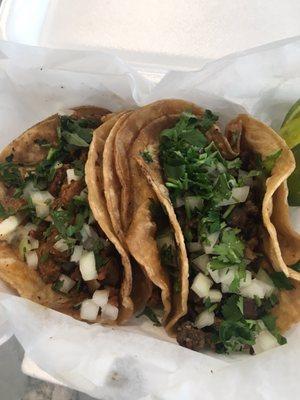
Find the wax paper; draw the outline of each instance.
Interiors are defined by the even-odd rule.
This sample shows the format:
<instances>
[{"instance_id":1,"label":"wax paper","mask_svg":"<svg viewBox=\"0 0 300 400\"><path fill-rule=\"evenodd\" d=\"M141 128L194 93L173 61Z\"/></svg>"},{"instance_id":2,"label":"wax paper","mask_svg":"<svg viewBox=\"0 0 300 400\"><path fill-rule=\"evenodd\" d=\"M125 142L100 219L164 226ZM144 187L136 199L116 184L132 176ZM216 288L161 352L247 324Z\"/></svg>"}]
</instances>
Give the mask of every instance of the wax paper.
<instances>
[{"instance_id":1,"label":"wax paper","mask_svg":"<svg viewBox=\"0 0 300 400\"><path fill-rule=\"evenodd\" d=\"M106 328L99 325L81 322L18 297L2 284L0 288L0 344L13 333L24 347L26 356L44 371L63 384L89 394L99 399L112 400L123 400L240 399L295 399L300 394L300 326L296 326L287 334L288 344L256 356L220 356L210 353L197 353L180 347L157 327L153 327L144 317L134 319L126 326L118 328ZM298 99L300 91L300 38L297 37L229 56L205 65L201 70L189 72L169 72L157 85L147 80L119 58L103 53L88 51L49 50L1 42L0 50L0 146L3 146L31 125L57 111L80 105L99 105L115 111L146 104L157 99L175 97L193 101L221 115L220 121L222 126L239 112L248 112L278 129L289 107ZM300 227L300 210L294 207L291 211L296 226Z\"/></svg>"}]
</instances>

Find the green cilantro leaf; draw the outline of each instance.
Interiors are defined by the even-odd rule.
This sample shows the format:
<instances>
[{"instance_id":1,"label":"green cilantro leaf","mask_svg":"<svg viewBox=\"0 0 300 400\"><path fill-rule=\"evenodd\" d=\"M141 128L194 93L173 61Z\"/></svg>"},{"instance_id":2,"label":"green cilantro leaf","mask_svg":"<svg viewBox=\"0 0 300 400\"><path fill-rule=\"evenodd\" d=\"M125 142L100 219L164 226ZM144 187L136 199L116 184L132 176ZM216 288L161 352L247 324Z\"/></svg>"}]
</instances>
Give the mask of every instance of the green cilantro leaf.
<instances>
[{"instance_id":1,"label":"green cilantro leaf","mask_svg":"<svg viewBox=\"0 0 300 400\"><path fill-rule=\"evenodd\" d=\"M265 158L262 162L264 168L267 173L270 174L272 171L276 163L277 159L281 156L282 150L283 149L279 149Z\"/></svg>"},{"instance_id":2,"label":"green cilantro leaf","mask_svg":"<svg viewBox=\"0 0 300 400\"><path fill-rule=\"evenodd\" d=\"M135 317L138 318L144 315L152 321L154 326L161 326L161 323L153 310L148 306L146 306L144 310L139 314Z\"/></svg>"},{"instance_id":3,"label":"green cilantro leaf","mask_svg":"<svg viewBox=\"0 0 300 400\"><path fill-rule=\"evenodd\" d=\"M144 151L140 152L141 157L143 158L146 163L148 163L148 164L153 162L153 157L150 151L146 149Z\"/></svg>"},{"instance_id":4,"label":"green cilantro leaf","mask_svg":"<svg viewBox=\"0 0 300 400\"><path fill-rule=\"evenodd\" d=\"M287 342L286 338L281 335L276 325L276 317L272 316L274 315L268 314L270 315L266 315L261 318L266 327L273 336L276 337L277 340L280 345L282 345L286 343Z\"/></svg>"},{"instance_id":5,"label":"green cilantro leaf","mask_svg":"<svg viewBox=\"0 0 300 400\"><path fill-rule=\"evenodd\" d=\"M282 272L274 272L270 274L270 276L275 286L279 289L290 290L294 289L294 287L292 283L288 277Z\"/></svg>"}]
</instances>

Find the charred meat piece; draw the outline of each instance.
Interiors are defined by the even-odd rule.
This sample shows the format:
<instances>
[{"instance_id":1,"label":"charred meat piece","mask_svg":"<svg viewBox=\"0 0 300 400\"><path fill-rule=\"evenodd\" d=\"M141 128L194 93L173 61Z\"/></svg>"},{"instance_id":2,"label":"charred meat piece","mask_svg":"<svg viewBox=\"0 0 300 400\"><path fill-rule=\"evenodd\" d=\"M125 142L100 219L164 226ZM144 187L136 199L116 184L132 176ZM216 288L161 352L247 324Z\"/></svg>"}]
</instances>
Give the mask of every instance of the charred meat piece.
<instances>
[{"instance_id":1,"label":"charred meat piece","mask_svg":"<svg viewBox=\"0 0 300 400\"><path fill-rule=\"evenodd\" d=\"M27 204L26 200L21 198L6 197L1 200L1 204L4 208L7 211L11 212L16 213L23 207Z\"/></svg>"},{"instance_id":2,"label":"charred meat piece","mask_svg":"<svg viewBox=\"0 0 300 400\"><path fill-rule=\"evenodd\" d=\"M57 197L59 194L63 183L66 178L66 166L63 166L56 171L54 178L49 187L49 192L55 197Z\"/></svg>"},{"instance_id":3,"label":"charred meat piece","mask_svg":"<svg viewBox=\"0 0 300 400\"><path fill-rule=\"evenodd\" d=\"M195 350L196 351L200 351L205 348L206 342L205 337L205 333L201 330L193 326L192 322L188 321L186 321L178 326L177 331L177 340L178 344L189 349Z\"/></svg>"},{"instance_id":4,"label":"charred meat piece","mask_svg":"<svg viewBox=\"0 0 300 400\"><path fill-rule=\"evenodd\" d=\"M45 261L41 262L39 262L38 269L40 273L41 277L45 283L52 283L56 281L59 277L60 273L60 268L54 260L50 257L48 257Z\"/></svg>"},{"instance_id":5,"label":"charred meat piece","mask_svg":"<svg viewBox=\"0 0 300 400\"><path fill-rule=\"evenodd\" d=\"M247 319L257 319L258 317L258 310L255 300L248 298L244 298L243 308L244 316Z\"/></svg>"},{"instance_id":6,"label":"charred meat piece","mask_svg":"<svg viewBox=\"0 0 300 400\"><path fill-rule=\"evenodd\" d=\"M82 190L84 189L85 185L85 183L83 179L78 180L80 181L72 181L70 184L64 183L62 187L61 186L60 196L59 200L60 206L66 206L71 202L74 197L74 196L79 195Z\"/></svg>"}]
</instances>

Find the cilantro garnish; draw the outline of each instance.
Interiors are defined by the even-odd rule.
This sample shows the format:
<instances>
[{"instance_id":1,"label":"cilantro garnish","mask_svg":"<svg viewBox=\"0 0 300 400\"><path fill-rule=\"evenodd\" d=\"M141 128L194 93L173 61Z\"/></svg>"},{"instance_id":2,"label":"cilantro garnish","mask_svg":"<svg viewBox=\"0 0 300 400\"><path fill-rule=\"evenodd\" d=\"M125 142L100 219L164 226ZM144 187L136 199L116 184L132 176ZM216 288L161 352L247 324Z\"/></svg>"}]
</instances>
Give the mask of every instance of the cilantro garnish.
<instances>
[{"instance_id":1,"label":"cilantro garnish","mask_svg":"<svg viewBox=\"0 0 300 400\"><path fill-rule=\"evenodd\" d=\"M277 159L281 156L282 150L283 149L279 149L265 158L262 162L264 168L268 175L269 174L272 172L272 171L276 163Z\"/></svg>"},{"instance_id":2,"label":"cilantro garnish","mask_svg":"<svg viewBox=\"0 0 300 400\"><path fill-rule=\"evenodd\" d=\"M270 276L274 284L277 288L286 290L290 290L294 289L294 287L292 283L288 277L282 272L274 272L270 274Z\"/></svg>"},{"instance_id":3,"label":"cilantro garnish","mask_svg":"<svg viewBox=\"0 0 300 400\"><path fill-rule=\"evenodd\" d=\"M148 164L153 162L153 157L150 151L146 149L144 151L140 152L141 157L143 158L146 163L148 163Z\"/></svg>"},{"instance_id":4,"label":"cilantro garnish","mask_svg":"<svg viewBox=\"0 0 300 400\"><path fill-rule=\"evenodd\" d=\"M139 314L135 317L138 318L144 315L152 321L154 326L161 326L161 323L153 310L148 306L146 306L144 310Z\"/></svg>"},{"instance_id":5,"label":"cilantro garnish","mask_svg":"<svg viewBox=\"0 0 300 400\"><path fill-rule=\"evenodd\" d=\"M291 268L297 272L300 272L300 262L297 263L289 267Z\"/></svg>"},{"instance_id":6,"label":"cilantro garnish","mask_svg":"<svg viewBox=\"0 0 300 400\"><path fill-rule=\"evenodd\" d=\"M13 156L11 153L11 155L7 157L5 162L0 163L0 180L8 187L18 187L23 188L25 183L20 171L19 166L19 165L13 162Z\"/></svg>"},{"instance_id":7,"label":"cilantro garnish","mask_svg":"<svg viewBox=\"0 0 300 400\"><path fill-rule=\"evenodd\" d=\"M269 331L277 340L280 345L282 345L286 343L287 342L286 338L281 335L277 327L276 326L276 317L273 317L275 316L268 314L270 315L266 315L261 318L266 327Z\"/></svg>"}]
</instances>

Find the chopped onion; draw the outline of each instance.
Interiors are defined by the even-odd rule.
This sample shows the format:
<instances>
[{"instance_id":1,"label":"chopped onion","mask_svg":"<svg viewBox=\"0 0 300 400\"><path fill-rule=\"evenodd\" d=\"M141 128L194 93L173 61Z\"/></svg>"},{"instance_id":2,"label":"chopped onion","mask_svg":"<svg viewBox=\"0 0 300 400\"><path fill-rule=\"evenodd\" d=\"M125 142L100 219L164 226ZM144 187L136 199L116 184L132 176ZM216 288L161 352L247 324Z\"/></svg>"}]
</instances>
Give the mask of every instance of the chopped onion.
<instances>
[{"instance_id":1,"label":"chopped onion","mask_svg":"<svg viewBox=\"0 0 300 400\"><path fill-rule=\"evenodd\" d=\"M42 204L38 204L35 206L36 212L37 217L42 218L46 218L49 214L50 210L48 205L44 203L40 203Z\"/></svg>"},{"instance_id":2,"label":"chopped onion","mask_svg":"<svg viewBox=\"0 0 300 400\"><path fill-rule=\"evenodd\" d=\"M210 260L209 261L209 256L206 254L204 254L197 257L192 260L192 264L194 265L204 273L207 274L208 270L208 268L207 267Z\"/></svg>"},{"instance_id":3,"label":"chopped onion","mask_svg":"<svg viewBox=\"0 0 300 400\"><path fill-rule=\"evenodd\" d=\"M32 193L31 194L31 199L33 204L35 205L44 204L52 201L55 198L47 191L36 191Z\"/></svg>"},{"instance_id":4,"label":"chopped onion","mask_svg":"<svg viewBox=\"0 0 300 400\"><path fill-rule=\"evenodd\" d=\"M58 161L56 161L54 165L54 169L56 170L61 168L63 165L63 163Z\"/></svg>"},{"instance_id":5,"label":"chopped onion","mask_svg":"<svg viewBox=\"0 0 300 400\"><path fill-rule=\"evenodd\" d=\"M221 291L213 289L211 289L208 294L206 298L209 298L212 303L219 302L220 302L222 298L222 294Z\"/></svg>"},{"instance_id":6,"label":"chopped onion","mask_svg":"<svg viewBox=\"0 0 300 400\"><path fill-rule=\"evenodd\" d=\"M98 306L102 308L104 306L108 303L109 294L109 290L105 289L103 290L96 290L93 295L92 299Z\"/></svg>"},{"instance_id":7,"label":"chopped onion","mask_svg":"<svg viewBox=\"0 0 300 400\"><path fill-rule=\"evenodd\" d=\"M25 199L26 199L30 198L33 193L39 190L34 186L34 185L32 181L30 181L25 187L23 191L23 195Z\"/></svg>"},{"instance_id":8,"label":"chopped onion","mask_svg":"<svg viewBox=\"0 0 300 400\"><path fill-rule=\"evenodd\" d=\"M75 281L68 276L64 274L61 274L59 278L59 281L62 282L62 285L59 290L60 292L67 293L76 285L76 281Z\"/></svg>"},{"instance_id":9,"label":"chopped onion","mask_svg":"<svg viewBox=\"0 0 300 400\"><path fill-rule=\"evenodd\" d=\"M4 239L6 235L7 235L15 231L20 224L21 223L21 219L19 216L15 215L16 216L10 216L2 221L0 224L0 239Z\"/></svg>"},{"instance_id":10,"label":"chopped onion","mask_svg":"<svg viewBox=\"0 0 300 400\"><path fill-rule=\"evenodd\" d=\"M88 192L87 187L83 189L80 193L80 198L83 199L87 199L88 195Z\"/></svg>"},{"instance_id":11,"label":"chopped onion","mask_svg":"<svg viewBox=\"0 0 300 400\"><path fill-rule=\"evenodd\" d=\"M220 204L219 202L219 206L225 206L233 204L245 202L249 194L250 188L249 186L245 186L241 187L237 187L232 189L232 193L230 198L228 199L224 199Z\"/></svg>"},{"instance_id":12,"label":"chopped onion","mask_svg":"<svg viewBox=\"0 0 300 400\"><path fill-rule=\"evenodd\" d=\"M179 208L183 206L185 203L184 199L181 197L177 197L175 201L175 208Z\"/></svg>"},{"instance_id":13,"label":"chopped onion","mask_svg":"<svg viewBox=\"0 0 300 400\"><path fill-rule=\"evenodd\" d=\"M243 183L248 186L251 186L253 182L253 178L249 176L249 174L248 172L243 170L239 170L238 177L240 181L241 179Z\"/></svg>"},{"instance_id":14,"label":"chopped onion","mask_svg":"<svg viewBox=\"0 0 300 400\"><path fill-rule=\"evenodd\" d=\"M222 293L229 293L230 291L229 287L230 285L222 283L221 286Z\"/></svg>"},{"instance_id":15,"label":"chopped onion","mask_svg":"<svg viewBox=\"0 0 300 400\"><path fill-rule=\"evenodd\" d=\"M186 208L190 211L192 211L196 208L201 209L203 206L203 200L201 197L197 196L186 196L185 199L185 204Z\"/></svg>"},{"instance_id":16,"label":"chopped onion","mask_svg":"<svg viewBox=\"0 0 300 400\"><path fill-rule=\"evenodd\" d=\"M90 299L87 299L82 302L80 312L80 318L84 320L91 321L95 321L97 318L99 310L99 306L98 305L94 303L94 301Z\"/></svg>"},{"instance_id":17,"label":"chopped onion","mask_svg":"<svg viewBox=\"0 0 300 400\"><path fill-rule=\"evenodd\" d=\"M245 278L240 280L240 288L246 287L250 285L252 280L252 275L250 271L248 270L246 270L246 274Z\"/></svg>"},{"instance_id":18,"label":"chopped onion","mask_svg":"<svg viewBox=\"0 0 300 400\"><path fill-rule=\"evenodd\" d=\"M195 320L195 326L199 329L201 329L207 326L210 326L214 324L214 313L209 311L205 310L198 315Z\"/></svg>"},{"instance_id":19,"label":"chopped onion","mask_svg":"<svg viewBox=\"0 0 300 400\"><path fill-rule=\"evenodd\" d=\"M40 248L39 247L39 241L36 239L29 237L30 246L32 250Z\"/></svg>"},{"instance_id":20,"label":"chopped onion","mask_svg":"<svg viewBox=\"0 0 300 400\"><path fill-rule=\"evenodd\" d=\"M255 343L253 347L255 354L259 354L260 353L273 348L279 346L277 339L268 331L267 330L263 330L257 335Z\"/></svg>"},{"instance_id":21,"label":"chopped onion","mask_svg":"<svg viewBox=\"0 0 300 400\"><path fill-rule=\"evenodd\" d=\"M28 237L24 237L20 240L19 245L19 253L22 259L24 260L25 256L25 254L31 250L31 246L29 242Z\"/></svg>"},{"instance_id":22,"label":"chopped onion","mask_svg":"<svg viewBox=\"0 0 300 400\"><path fill-rule=\"evenodd\" d=\"M208 294L211 286L212 286L213 283L210 278L209 278L202 273L200 271L194 279L191 289L201 298L207 297Z\"/></svg>"},{"instance_id":23,"label":"chopped onion","mask_svg":"<svg viewBox=\"0 0 300 400\"><path fill-rule=\"evenodd\" d=\"M37 252L33 250L25 253L25 257L27 265L31 268L36 269L38 265L38 259Z\"/></svg>"},{"instance_id":24,"label":"chopped onion","mask_svg":"<svg viewBox=\"0 0 300 400\"><path fill-rule=\"evenodd\" d=\"M119 311L117 307L108 303L102 307L101 310L101 319L104 320L116 320L118 316L118 311Z\"/></svg>"},{"instance_id":25,"label":"chopped onion","mask_svg":"<svg viewBox=\"0 0 300 400\"><path fill-rule=\"evenodd\" d=\"M70 259L71 262L77 262L75 263L79 262L83 251L83 246L81 245L76 245L75 244L73 253Z\"/></svg>"},{"instance_id":26,"label":"chopped onion","mask_svg":"<svg viewBox=\"0 0 300 400\"><path fill-rule=\"evenodd\" d=\"M92 280L97 278L98 274L96 268L96 262L94 254L91 250L90 252L85 252L81 255L79 265L80 270L83 280L86 281Z\"/></svg>"},{"instance_id":27,"label":"chopped onion","mask_svg":"<svg viewBox=\"0 0 300 400\"><path fill-rule=\"evenodd\" d=\"M207 236L207 240L209 244L204 243L203 246L204 250L206 254L212 254L213 252L213 248L217 242L220 234L220 232L215 232Z\"/></svg>"},{"instance_id":28,"label":"chopped onion","mask_svg":"<svg viewBox=\"0 0 300 400\"><path fill-rule=\"evenodd\" d=\"M199 242L189 242L188 244L187 242L187 247L188 251L192 253L193 252L197 252L201 250L202 248L202 244Z\"/></svg>"},{"instance_id":29,"label":"chopped onion","mask_svg":"<svg viewBox=\"0 0 300 400\"><path fill-rule=\"evenodd\" d=\"M67 242L63 239L61 239L55 243L53 247L57 250L61 252L64 252L68 250L69 248Z\"/></svg>"},{"instance_id":30,"label":"chopped onion","mask_svg":"<svg viewBox=\"0 0 300 400\"><path fill-rule=\"evenodd\" d=\"M257 279L269 285L274 287L275 288L272 280L266 271L262 268L260 268L256 276Z\"/></svg>"},{"instance_id":31,"label":"chopped onion","mask_svg":"<svg viewBox=\"0 0 300 400\"><path fill-rule=\"evenodd\" d=\"M211 277L215 283L220 283L220 271L218 270L212 270L208 265L207 270L208 272Z\"/></svg>"},{"instance_id":32,"label":"chopped onion","mask_svg":"<svg viewBox=\"0 0 300 400\"><path fill-rule=\"evenodd\" d=\"M32 223L27 223L23 228L27 234L31 231L36 231L37 229L37 225L36 225Z\"/></svg>"},{"instance_id":33,"label":"chopped onion","mask_svg":"<svg viewBox=\"0 0 300 400\"><path fill-rule=\"evenodd\" d=\"M80 232L82 237L82 241L84 242L89 238L91 238L98 239L99 237L95 230L89 225L85 223L82 228Z\"/></svg>"},{"instance_id":34,"label":"chopped onion","mask_svg":"<svg viewBox=\"0 0 300 400\"><path fill-rule=\"evenodd\" d=\"M266 290L268 290L268 288L264 287L265 284L261 281L257 280L259 279L254 278L249 285L240 289L240 293L245 297L252 298L253 300L255 296L256 296L261 299L263 299L264 298L266 294Z\"/></svg>"},{"instance_id":35,"label":"chopped onion","mask_svg":"<svg viewBox=\"0 0 300 400\"><path fill-rule=\"evenodd\" d=\"M81 179L81 177L75 174L75 170L73 169L67 169L66 171L67 177L67 181L69 185L72 181L77 181Z\"/></svg>"},{"instance_id":36,"label":"chopped onion","mask_svg":"<svg viewBox=\"0 0 300 400\"><path fill-rule=\"evenodd\" d=\"M221 270L220 271L220 283L223 283L227 285L230 285L234 279L235 275L235 269L233 268L225 268Z\"/></svg>"}]
</instances>

